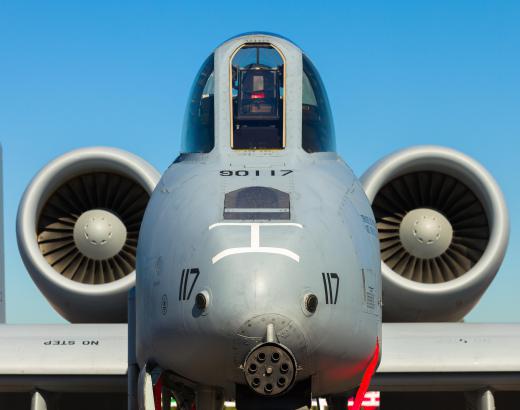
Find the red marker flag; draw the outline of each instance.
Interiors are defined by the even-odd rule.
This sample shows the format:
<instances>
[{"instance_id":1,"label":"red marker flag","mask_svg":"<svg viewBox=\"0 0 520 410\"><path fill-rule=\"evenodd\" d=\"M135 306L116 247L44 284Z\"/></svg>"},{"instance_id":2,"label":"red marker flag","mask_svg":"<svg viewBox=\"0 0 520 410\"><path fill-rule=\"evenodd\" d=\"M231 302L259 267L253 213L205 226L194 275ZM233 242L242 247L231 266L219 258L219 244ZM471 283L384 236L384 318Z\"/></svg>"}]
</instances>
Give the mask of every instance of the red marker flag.
<instances>
[{"instance_id":1,"label":"red marker flag","mask_svg":"<svg viewBox=\"0 0 520 410\"><path fill-rule=\"evenodd\" d=\"M362 380L360 386L358 390L352 406L348 405L348 408L352 408L352 410L360 410L372 378L375 372L379 357L379 342L377 339L373 356L368 365L363 375Z\"/></svg>"}]
</instances>

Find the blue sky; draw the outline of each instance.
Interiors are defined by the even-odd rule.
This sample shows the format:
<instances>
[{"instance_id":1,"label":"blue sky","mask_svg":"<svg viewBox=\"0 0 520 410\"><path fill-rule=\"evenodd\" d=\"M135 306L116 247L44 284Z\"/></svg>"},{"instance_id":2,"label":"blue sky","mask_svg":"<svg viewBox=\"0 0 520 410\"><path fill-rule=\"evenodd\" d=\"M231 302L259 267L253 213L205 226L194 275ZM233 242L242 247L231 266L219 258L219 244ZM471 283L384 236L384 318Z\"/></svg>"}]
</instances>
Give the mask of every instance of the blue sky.
<instances>
[{"instance_id":1,"label":"blue sky","mask_svg":"<svg viewBox=\"0 0 520 410\"><path fill-rule=\"evenodd\" d=\"M417 144L438 144L456 148L474 157L490 170L504 191L511 215L511 238L507 258L491 287L467 319L471 321L510 322L520 321L520 304L516 303L520 286L520 264L517 253L520 249L520 223L515 213L520 209L519 175L520 130L520 3L516 1L304 1L118 2L109 0L101 2L57 1L5 1L0 3L0 138L4 151L4 173L7 309L9 323L41 323L62 321L39 293L22 264L16 245L15 218L20 196L34 174L51 159L71 149L93 145L117 146L142 156L162 172L179 153L182 118L189 87L200 64L218 44L237 33L258 30L280 33L300 45L314 61L327 87L335 120L338 150L359 176L380 157L400 148Z\"/></svg>"}]
</instances>

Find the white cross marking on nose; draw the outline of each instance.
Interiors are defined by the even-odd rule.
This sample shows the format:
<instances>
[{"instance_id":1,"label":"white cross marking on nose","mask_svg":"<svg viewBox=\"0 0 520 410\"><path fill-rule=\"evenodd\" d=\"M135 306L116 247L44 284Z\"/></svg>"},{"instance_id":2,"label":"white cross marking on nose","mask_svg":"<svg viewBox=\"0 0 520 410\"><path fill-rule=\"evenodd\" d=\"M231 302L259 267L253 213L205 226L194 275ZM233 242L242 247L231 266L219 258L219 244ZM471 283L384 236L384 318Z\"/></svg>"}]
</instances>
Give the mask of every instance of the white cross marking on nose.
<instances>
[{"instance_id":1,"label":"white cross marking on nose","mask_svg":"<svg viewBox=\"0 0 520 410\"><path fill-rule=\"evenodd\" d=\"M223 226L250 226L251 237L250 242L250 247L228 248L219 253L212 258L212 263L215 264L220 260L228 256L247 253L263 253L283 255L290 258L299 263L300 257L295 253L285 248L269 247L264 247L260 246L260 226L289 226L296 227L303 230L302 224L292 223L217 223L209 226L209 230Z\"/></svg>"}]
</instances>

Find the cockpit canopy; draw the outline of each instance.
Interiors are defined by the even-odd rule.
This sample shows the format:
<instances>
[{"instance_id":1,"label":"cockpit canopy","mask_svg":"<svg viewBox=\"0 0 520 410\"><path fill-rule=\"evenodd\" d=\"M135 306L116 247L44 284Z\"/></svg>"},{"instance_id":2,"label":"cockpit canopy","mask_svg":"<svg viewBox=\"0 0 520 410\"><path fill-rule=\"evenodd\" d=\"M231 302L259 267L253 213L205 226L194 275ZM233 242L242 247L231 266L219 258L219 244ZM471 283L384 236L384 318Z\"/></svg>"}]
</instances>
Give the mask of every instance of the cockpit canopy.
<instances>
[{"instance_id":1,"label":"cockpit canopy","mask_svg":"<svg viewBox=\"0 0 520 410\"><path fill-rule=\"evenodd\" d=\"M310 60L303 54L302 63L303 67L302 84L302 147L307 153L320 152L331 152L335 151L335 134L332 116L328 99L324 86L318 72Z\"/></svg>"},{"instance_id":2,"label":"cockpit canopy","mask_svg":"<svg viewBox=\"0 0 520 410\"><path fill-rule=\"evenodd\" d=\"M214 124L215 120L214 115L214 56L212 53L205 61L199 71L192 86L185 113L181 149L182 153L208 153L213 149L215 141L214 130Z\"/></svg>"},{"instance_id":3,"label":"cockpit canopy","mask_svg":"<svg viewBox=\"0 0 520 410\"><path fill-rule=\"evenodd\" d=\"M286 146L286 111L295 109L287 106L285 87L287 74L286 60L281 51L271 43L244 43L237 48L228 61L214 61L213 53L203 64L192 87L186 110L183 137L182 152L187 153L199 152L204 153L210 152L215 145L214 78L214 66L221 63L221 71L228 65L229 79L229 89L220 91L229 93L231 123L229 127L231 133L230 142L231 148L235 150L283 150ZM301 147L309 153L335 150L335 139L332 118L326 92L317 71L306 56L302 54L302 99L301 103L302 117Z\"/></svg>"}]
</instances>

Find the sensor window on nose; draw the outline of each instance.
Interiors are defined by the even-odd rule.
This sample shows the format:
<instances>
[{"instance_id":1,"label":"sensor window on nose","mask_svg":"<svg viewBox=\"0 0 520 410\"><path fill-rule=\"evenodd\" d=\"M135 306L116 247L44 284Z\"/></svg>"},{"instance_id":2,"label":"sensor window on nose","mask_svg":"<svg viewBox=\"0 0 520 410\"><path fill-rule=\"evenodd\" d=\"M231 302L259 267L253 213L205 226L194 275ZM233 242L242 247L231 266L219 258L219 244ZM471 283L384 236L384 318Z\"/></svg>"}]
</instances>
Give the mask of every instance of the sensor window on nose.
<instances>
[{"instance_id":1,"label":"sensor window on nose","mask_svg":"<svg viewBox=\"0 0 520 410\"><path fill-rule=\"evenodd\" d=\"M255 186L257 187L251 187L243 188L230 192L225 195L224 210L224 219L229 220L290 220L290 198L288 193L272 188Z\"/></svg>"}]
</instances>

